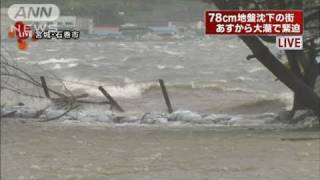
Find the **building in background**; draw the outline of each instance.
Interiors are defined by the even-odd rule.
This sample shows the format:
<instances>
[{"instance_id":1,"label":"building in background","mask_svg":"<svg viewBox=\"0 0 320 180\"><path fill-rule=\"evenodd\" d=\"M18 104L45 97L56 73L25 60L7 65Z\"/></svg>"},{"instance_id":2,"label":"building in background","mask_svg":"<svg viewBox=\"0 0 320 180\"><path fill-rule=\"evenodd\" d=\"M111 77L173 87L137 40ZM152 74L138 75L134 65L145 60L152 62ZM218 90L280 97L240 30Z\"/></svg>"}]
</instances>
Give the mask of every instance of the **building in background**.
<instances>
[{"instance_id":1,"label":"building in background","mask_svg":"<svg viewBox=\"0 0 320 180\"><path fill-rule=\"evenodd\" d=\"M92 34L93 32L94 22L93 24L93 19L85 17L69 16L60 16L58 19L52 22L46 22L49 24L56 24L58 29L61 30L77 30L85 34Z\"/></svg>"}]
</instances>

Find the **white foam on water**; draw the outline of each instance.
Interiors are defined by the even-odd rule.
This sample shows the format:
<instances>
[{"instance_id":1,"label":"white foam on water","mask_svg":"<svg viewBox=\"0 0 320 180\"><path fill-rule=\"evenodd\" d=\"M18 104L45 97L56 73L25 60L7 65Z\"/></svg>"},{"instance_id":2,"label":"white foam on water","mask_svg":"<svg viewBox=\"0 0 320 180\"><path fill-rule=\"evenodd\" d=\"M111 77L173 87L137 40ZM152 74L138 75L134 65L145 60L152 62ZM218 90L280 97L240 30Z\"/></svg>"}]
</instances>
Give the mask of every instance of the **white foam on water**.
<instances>
[{"instance_id":1,"label":"white foam on water","mask_svg":"<svg viewBox=\"0 0 320 180\"><path fill-rule=\"evenodd\" d=\"M272 94L266 94L268 93L260 94L258 97L258 98L268 100L279 100L285 104L286 105L286 109L290 110L293 104L294 97L292 92L283 92L285 93L281 93L277 94L278 93Z\"/></svg>"},{"instance_id":2,"label":"white foam on water","mask_svg":"<svg viewBox=\"0 0 320 180\"><path fill-rule=\"evenodd\" d=\"M55 123L62 123L82 125L91 125L102 126L106 125L111 126L153 126L155 125L181 127L188 126L220 127L249 127L272 128L293 128L316 127L318 123L317 119L312 117L306 118L303 122L296 125L292 125L278 121L277 120L277 115L273 113L268 113L249 115L204 114L200 114L195 112L184 110L173 112L172 114L152 112L154 113L138 113L134 112L118 113L114 113L110 111L104 111L93 109L83 109L79 110L74 110L66 114ZM32 118L37 111L23 107L19 107L14 109L17 110L16 117ZM43 119L56 117L64 113L64 110L49 108L39 117ZM9 112L13 109L2 109L3 113Z\"/></svg>"},{"instance_id":3,"label":"white foam on water","mask_svg":"<svg viewBox=\"0 0 320 180\"><path fill-rule=\"evenodd\" d=\"M176 70L183 69L184 69L184 66L180 65L176 65L176 66L171 67Z\"/></svg>"},{"instance_id":4,"label":"white foam on water","mask_svg":"<svg viewBox=\"0 0 320 180\"><path fill-rule=\"evenodd\" d=\"M229 92L234 92L249 93L256 93L259 91L247 89L236 87L234 88L225 88L224 91Z\"/></svg>"},{"instance_id":5,"label":"white foam on water","mask_svg":"<svg viewBox=\"0 0 320 180\"><path fill-rule=\"evenodd\" d=\"M157 68L161 70L165 69L167 67L164 65L157 65Z\"/></svg>"},{"instance_id":6,"label":"white foam on water","mask_svg":"<svg viewBox=\"0 0 320 180\"><path fill-rule=\"evenodd\" d=\"M183 57L184 54L185 53L180 51L166 50L161 51L170 55Z\"/></svg>"},{"instance_id":7,"label":"white foam on water","mask_svg":"<svg viewBox=\"0 0 320 180\"><path fill-rule=\"evenodd\" d=\"M55 63L67 63L79 61L78 59L74 58L62 58L58 59L54 58L50 58L50 59L38 62L39 65L41 65Z\"/></svg>"},{"instance_id":8,"label":"white foam on water","mask_svg":"<svg viewBox=\"0 0 320 180\"><path fill-rule=\"evenodd\" d=\"M236 80L245 81L254 81L254 79L249 77L240 76L236 78Z\"/></svg>"},{"instance_id":9,"label":"white foam on water","mask_svg":"<svg viewBox=\"0 0 320 180\"><path fill-rule=\"evenodd\" d=\"M126 98L136 98L141 97L143 90L143 86L139 85L131 84L123 86L109 86L105 87L106 90L115 97Z\"/></svg>"},{"instance_id":10,"label":"white foam on water","mask_svg":"<svg viewBox=\"0 0 320 180\"><path fill-rule=\"evenodd\" d=\"M294 97L294 96L292 92L288 92L286 93L281 93L277 95L276 94L276 98L278 98L283 102L286 104L286 108L289 109L291 108L293 103Z\"/></svg>"},{"instance_id":11,"label":"white foam on water","mask_svg":"<svg viewBox=\"0 0 320 180\"><path fill-rule=\"evenodd\" d=\"M118 43L117 46L120 47L128 47L128 45L124 43Z\"/></svg>"},{"instance_id":12,"label":"white foam on water","mask_svg":"<svg viewBox=\"0 0 320 180\"><path fill-rule=\"evenodd\" d=\"M157 85L157 83L156 82L144 83L140 83L134 84L136 83L131 83L131 79L125 79L124 81L129 84L127 84L122 86L118 85L103 85L103 86L113 97L124 98L128 98L128 99L141 97L142 93L146 90L153 86ZM89 81L81 81L81 84L74 83L70 83L66 82L67 87L71 90L84 90L89 94L93 96L101 96L101 92L97 88L102 85L101 82Z\"/></svg>"},{"instance_id":13,"label":"white foam on water","mask_svg":"<svg viewBox=\"0 0 320 180\"><path fill-rule=\"evenodd\" d=\"M162 65L158 64L160 65L157 65L157 68L160 70L168 69L172 69L177 70L184 69L184 66L180 65L172 66Z\"/></svg>"},{"instance_id":14,"label":"white foam on water","mask_svg":"<svg viewBox=\"0 0 320 180\"><path fill-rule=\"evenodd\" d=\"M22 60L26 60L28 58L21 56L20 57L16 57L15 60L19 61Z\"/></svg>"},{"instance_id":15,"label":"white foam on water","mask_svg":"<svg viewBox=\"0 0 320 180\"><path fill-rule=\"evenodd\" d=\"M254 68L253 68L247 71L247 72L252 73L258 72L264 70L264 68L260 67L256 67Z\"/></svg>"},{"instance_id":16,"label":"white foam on water","mask_svg":"<svg viewBox=\"0 0 320 180\"><path fill-rule=\"evenodd\" d=\"M126 62L129 58L130 60L130 56L127 56L123 58L120 60L123 62Z\"/></svg>"},{"instance_id":17,"label":"white foam on water","mask_svg":"<svg viewBox=\"0 0 320 180\"><path fill-rule=\"evenodd\" d=\"M112 96L116 97L132 99L133 98L137 98L141 97L143 93L151 88L156 87L160 87L157 81L144 82L136 83L132 80L127 78L124 79L124 85L105 84L102 82L87 80L82 80L80 81L76 80L72 80L69 78L73 83L68 83L68 79L65 83L66 85L71 91L76 90L83 90L90 95L95 96L101 96L101 92L97 88L102 85ZM269 96L265 95L267 93L265 92L240 88L239 87L233 88L227 88L220 84L227 82L224 80L217 80L216 83L205 83L203 84L194 82L193 80L190 84L172 84L168 83L166 88L180 88L188 90L195 89L208 89L219 90L227 92L238 92L243 93L262 94L261 96L262 100L264 98L269 99ZM284 96L281 100L287 101L286 99L288 95L286 95L284 99ZM280 97L273 97L269 100L278 99Z\"/></svg>"},{"instance_id":18,"label":"white foam on water","mask_svg":"<svg viewBox=\"0 0 320 180\"><path fill-rule=\"evenodd\" d=\"M63 68L61 64L55 64L52 68L52 70L57 70L65 68L72 68L78 66L78 64L76 63L73 63L69 64L67 66L63 66Z\"/></svg>"},{"instance_id":19,"label":"white foam on water","mask_svg":"<svg viewBox=\"0 0 320 180\"><path fill-rule=\"evenodd\" d=\"M159 52L174 56L181 57L183 57L185 54L185 52L176 50L169 50L167 46L154 46L155 49Z\"/></svg>"},{"instance_id":20,"label":"white foam on water","mask_svg":"<svg viewBox=\"0 0 320 180\"><path fill-rule=\"evenodd\" d=\"M238 47L234 45L227 45L228 48L232 49L236 49Z\"/></svg>"},{"instance_id":21,"label":"white foam on water","mask_svg":"<svg viewBox=\"0 0 320 180\"><path fill-rule=\"evenodd\" d=\"M162 47L163 46L155 45L152 47L155 49L161 49Z\"/></svg>"},{"instance_id":22,"label":"white foam on water","mask_svg":"<svg viewBox=\"0 0 320 180\"><path fill-rule=\"evenodd\" d=\"M191 88L194 89L199 89L197 88L203 89L208 88L219 89L223 90L223 88L218 84L213 83L205 84L199 84L193 81L191 83Z\"/></svg>"},{"instance_id":23,"label":"white foam on water","mask_svg":"<svg viewBox=\"0 0 320 180\"><path fill-rule=\"evenodd\" d=\"M221 127L249 127L272 128L293 128L316 127L319 122L316 117L308 117L296 125L291 125L278 121L276 113L267 113L248 115L241 114L237 115L219 114L202 114L186 110L180 110L176 111L171 114L160 112L141 113L137 112L116 113L114 112L99 109L92 106L85 106L80 109L76 109L64 115L60 120L54 122L61 123L84 125L91 125L102 126L106 125L115 126L121 125L122 126L144 126L159 125L180 127L189 126ZM27 119L29 118L33 118L39 109L35 107L19 106L12 106L10 107L5 107L1 109L1 113L5 114L14 110L16 111L15 117L19 117ZM65 110L55 108L55 106L50 105L40 117L42 119L57 117L64 113ZM47 104L52 102L44 102Z\"/></svg>"},{"instance_id":24,"label":"white foam on water","mask_svg":"<svg viewBox=\"0 0 320 180\"><path fill-rule=\"evenodd\" d=\"M225 80L221 79L223 80L215 80L215 82L223 83L227 83L229 81Z\"/></svg>"},{"instance_id":25,"label":"white foam on water","mask_svg":"<svg viewBox=\"0 0 320 180\"><path fill-rule=\"evenodd\" d=\"M70 69L71 68L78 66L78 64L76 63L71 63L67 65Z\"/></svg>"},{"instance_id":26,"label":"white foam on water","mask_svg":"<svg viewBox=\"0 0 320 180\"><path fill-rule=\"evenodd\" d=\"M53 68L52 66L52 69L57 70L57 69L61 69L61 65L59 64L55 64Z\"/></svg>"},{"instance_id":27,"label":"white foam on water","mask_svg":"<svg viewBox=\"0 0 320 180\"><path fill-rule=\"evenodd\" d=\"M177 111L171 114L170 115L168 119L169 121L173 121L190 122L197 122L202 120L202 116L199 114L189 111Z\"/></svg>"},{"instance_id":28,"label":"white foam on water","mask_svg":"<svg viewBox=\"0 0 320 180\"><path fill-rule=\"evenodd\" d=\"M45 49L46 52L55 52L60 51L60 49Z\"/></svg>"}]
</instances>

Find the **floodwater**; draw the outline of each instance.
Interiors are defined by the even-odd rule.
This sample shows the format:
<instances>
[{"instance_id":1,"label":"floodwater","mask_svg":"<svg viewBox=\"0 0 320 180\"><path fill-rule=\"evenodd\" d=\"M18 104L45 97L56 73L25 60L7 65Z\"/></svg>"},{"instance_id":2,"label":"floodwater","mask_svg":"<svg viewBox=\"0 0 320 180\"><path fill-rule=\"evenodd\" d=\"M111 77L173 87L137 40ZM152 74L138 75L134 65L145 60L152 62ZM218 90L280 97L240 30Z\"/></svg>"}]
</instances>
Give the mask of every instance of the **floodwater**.
<instances>
[{"instance_id":1,"label":"floodwater","mask_svg":"<svg viewBox=\"0 0 320 180\"><path fill-rule=\"evenodd\" d=\"M249 129L244 128L178 127L143 127L137 126L133 127L127 126L110 127L101 125L97 126L70 126L56 122L38 123L34 121L19 119L3 119L2 126L1 179L10 180L54 180L58 179L71 180L83 180L87 179L102 180L142 180L183 180L187 179L198 180L216 179L221 180L284 180L288 179L295 180L318 180L320 175L320 135L318 130L290 130L253 128Z\"/></svg>"},{"instance_id":2,"label":"floodwater","mask_svg":"<svg viewBox=\"0 0 320 180\"><path fill-rule=\"evenodd\" d=\"M237 179L250 180L316 180L319 176L320 146L318 130L296 130L302 127L309 127L308 121L297 126L275 121L277 113L291 107L293 94L256 60L247 61L245 57L251 53L237 38L196 38L191 40L159 41L50 41L32 42L26 51L19 51L15 42L4 42L5 48L0 51L6 53L15 64L24 69L35 78L45 76L49 87L59 91L71 90L76 95L86 92L91 100L105 100L97 88L102 85L120 104L126 110L125 114L110 112L108 105L84 105L70 112L58 120L47 122L41 122L37 119L26 118L49 105L42 119L59 115L66 110L57 109L47 100L22 96L3 90L1 94L1 103L6 105L3 109L8 111L17 110L16 115L23 118L10 118L1 120L1 165L1 178L7 180L49 180L64 179L68 180L101 179L119 180L130 179L134 180L165 179L180 180L184 179L203 180L208 179L231 180ZM175 112L171 114L166 113L166 108L157 79L164 79ZM5 79L13 86L33 95L43 95L42 89L28 86L27 84L11 79ZM305 140L299 141L285 140L294 138Z\"/></svg>"},{"instance_id":3,"label":"floodwater","mask_svg":"<svg viewBox=\"0 0 320 180\"><path fill-rule=\"evenodd\" d=\"M12 59L37 78L41 75L46 76L49 86L59 85L60 81L53 80L58 78L63 80L67 88L74 91L89 93L90 97L103 98L97 87L101 85L113 96L114 96L127 111L146 112L165 112L166 108L157 79L164 79L174 110L188 110L201 113L250 114L276 113L290 107L292 103L292 93L283 85L261 64L255 59L249 61L245 59L250 53L247 47L237 38L225 38L198 38L183 40L169 40L129 41L48 41L44 40L30 43L30 47L25 51L18 50L15 42L3 42L5 48L1 50L9 53ZM9 103L15 103L20 100L10 99ZM43 93L39 90L35 93Z\"/></svg>"}]
</instances>

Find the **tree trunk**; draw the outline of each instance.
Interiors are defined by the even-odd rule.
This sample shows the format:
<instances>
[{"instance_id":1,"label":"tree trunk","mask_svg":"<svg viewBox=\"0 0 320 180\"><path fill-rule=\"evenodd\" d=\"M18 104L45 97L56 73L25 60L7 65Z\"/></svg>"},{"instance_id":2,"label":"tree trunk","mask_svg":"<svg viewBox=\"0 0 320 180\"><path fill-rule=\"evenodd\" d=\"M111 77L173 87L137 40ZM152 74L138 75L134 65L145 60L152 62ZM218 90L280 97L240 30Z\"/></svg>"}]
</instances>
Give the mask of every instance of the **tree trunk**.
<instances>
[{"instance_id":1,"label":"tree trunk","mask_svg":"<svg viewBox=\"0 0 320 180\"><path fill-rule=\"evenodd\" d=\"M320 98L316 95L311 87L306 84L303 80L299 78L286 68L269 50L257 37L240 36L240 40L241 38L245 44L249 47L254 54L257 59L267 68L282 82L295 93L300 96L305 98L301 98L301 103L305 106L311 109L320 117Z\"/></svg>"},{"instance_id":2,"label":"tree trunk","mask_svg":"<svg viewBox=\"0 0 320 180\"><path fill-rule=\"evenodd\" d=\"M290 69L296 76L302 80L303 80L303 74L302 74L299 62L299 60L297 57L298 51L294 50L295 51L286 51L285 50L286 54L290 68ZM296 111L297 110L305 108L301 102L302 97L295 93L294 94L294 98L292 110L291 109L290 119L293 117Z\"/></svg>"}]
</instances>

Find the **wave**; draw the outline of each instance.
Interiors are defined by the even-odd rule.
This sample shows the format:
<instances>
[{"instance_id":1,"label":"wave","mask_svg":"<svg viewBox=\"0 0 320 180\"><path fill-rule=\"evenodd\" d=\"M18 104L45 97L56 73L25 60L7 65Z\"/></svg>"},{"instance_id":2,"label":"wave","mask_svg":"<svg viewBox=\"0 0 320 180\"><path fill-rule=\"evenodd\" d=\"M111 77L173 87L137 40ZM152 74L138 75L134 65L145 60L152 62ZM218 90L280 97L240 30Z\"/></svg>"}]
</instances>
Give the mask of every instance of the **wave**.
<instances>
[{"instance_id":1,"label":"wave","mask_svg":"<svg viewBox=\"0 0 320 180\"><path fill-rule=\"evenodd\" d=\"M58 59L54 58L50 58L50 59L38 62L37 63L37 64L42 65L46 64L59 63L66 63L75 62L79 60L75 58L62 58Z\"/></svg>"},{"instance_id":2,"label":"wave","mask_svg":"<svg viewBox=\"0 0 320 180\"><path fill-rule=\"evenodd\" d=\"M67 65L70 69L71 68L78 66L78 64L76 63L71 63Z\"/></svg>"},{"instance_id":3,"label":"wave","mask_svg":"<svg viewBox=\"0 0 320 180\"><path fill-rule=\"evenodd\" d=\"M57 123L61 123L89 125L139 125L137 126L154 125L179 126L198 126L221 127L247 127L270 128L295 128L316 127L320 124L316 117L309 117L305 119L301 123L294 125L281 122L274 113L264 113L248 115L244 115L240 114L236 115L220 114L198 114L200 113L184 110L175 111L171 114L155 112L141 113L136 113L132 112L126 113L119 113L119 114L109 111L103 111L95 109L85 109L81 109L72 111L66 114L58 120L54 121ZM26 119L31 118L38 112L36 111L22 106L18 107L5 108L1 109L3 114L10 112L15 109L16 113L11 117L18 117ZM39 118L45 118L56 117L65 112L60 109L48 108Z\"/></svg>"},{"instance_id":4,"label":"wave","mask_svg":"<svg viewBox=\"0 0 320 180\"><path fill-rule=\"evenodd\" d=\"M250 77L238 76L239 77L235 78L235 80L244 81L254 81L256 80Z\"/></svg>"},{"instance_id":5,"label":"wave","mask_svg":"<svg viewBox=\"0 0 320 180\"><path fill-rule=\"evenodd\" d=\"M225 87L224 83L219 83L225 81L216 81L216 83L195 83L193 81L187 84L179 83L167 83L166 85L168 89L185 91L183 90L194 90L198 89L215 91L222 92L234 92L250 94L254 94L261 99L272 100L280 100L290 105L292 100L292 93L283 93L271 95L264 91L260 91L256 90L237 87L232 88L228 87ZM121 85L104 84L104 87L112 94L116 97L131 98L138 97L145 93L155 91L159 91L160 87L157 81L143 82L135 82L131 80L130 81L126 80L125 84ZM96 94L96 87L97 87L104 83L89 80L84 82L83 80L78 83L75 82L67 85L72 89L82 89L93 93L91 94Z\"/></svg>"},{"instance_id":6,"label":"wave","mask_svg":"<svg viewBox=\"0 0 320 180\"><path fill-rule=\"evenodd\" d=\"M157 84L155 83L142 83L138 84L132 83L127 83L129 84L121 85L108 85L104 84L103 86L112 96L120 98L128 98L128 99L141 97L141 96L144 92L157 86ZM83 90L87 93L93 96L101 96L101 92L97 88L102 85L100 82L92 81L81 81L81 83L77 83L76 81L72 81L71 83L66 82L67 87L71 90Z\"/></svg>"},{"instance_id":7,"label":"wave","mask_svg":"<svg viewBox=\"0 0 320 180\"><path fill-rule=\"evenodd\" d=\"M261 71L266 70L264 68L260 67L254 67L254 68L247 70L247 72L252 73L260 72Z\"/></svg>"},{"instance_id":8,"label":"wave","mask_svg":"<svg viewBox=\"0 0 320 180\"><path fill-rule=\"evenodd\" d=\"M55 64L52 68L52 70L56 70L69 68L73 68L78 66L80 64L75 63L71 63L66 66L61 66L61 64Z\"/></svg>"},{"instance_id":9,"label":"wave","mask_svg":"<svg viewBox=\"0 0 320 180\"><path fill-rule=\"evenodd\" d=\"M60 69L62 68L60 64L55 64L52 68L53 70Z\"/></svg>"},{"instance_id":10,"label":"wave","mask_svg":"<svg viewBox=\"0 0 320 180\"><path fill-rule=\"evenodd\" d=\"M184 66L180 65L172 66L162 65L158 64L160 65L157 65L157 67L159 70L170 69L177 70L184 69Z\"/></svg>"},{"instance_id":11,"label":"wave","mask_svg":"<svg viewBox=\"0 0 320 180\"><path fill-rule=\"evenodd\" d=\"M259 113L270 112L274 112L278 111L277 113L283 110L285 110L286 104L280 99L263 99L265 98L259 99L259 98L255 101L245 102L245 103L235 106L232 107L225 110L227 112L229 112L233 114L248 114Z\"/></svg>"},{"instance_id":12,"label":"wave","mask_svg":"<svg viewBox=\"0 0 320 180\"><path fill-rule=\"evenodd\" d=\"M27 58L25 57L19 56L21 57L16 57L15 60L19 61L23 60L27 60Z\"/></svg>"},{"instance_id":13,"label":"wave","mask_svg":"<svg viewBox=\"0 0 320 180\"><path fill-rule=\"evenodd\" d=\"M242 113L249 114L257 112L277 112L282 109L284 110L292 108L293 96L290 92L272 94L266 91L237 87L231 88L225 83L220 83L220 81L215 81L210 83L206 82L172 83L169 82L165 84L171 96L176 99L176 102L182 103L191 108L193 104L186 105L190 100L197 98L196 96L201 94L200 101L201 99L205 101L202 109L215 110L216 106L210 106L210 102L204 99L207 95L211 99L215 99L220 100L224 98L227 98L221 111L226 112ZM69 90L76 92L88 93L91 98L99 98L103 96L98 89L99 86L103 86L112 96L124 102L129 106L134 106L131 104L137 101L132 99L138 99L139 103L141 98L146 98L152 101L154 99L159 100L161 97L161 89L159 84L156 80L147 82L138 82L128 79L124 79L122 83L105 83L100 81L86 80L78 81L69 77L64 83ZM191 94L195 96L190 97L183 98L182 94ZM224 97L217 97L222 96Z\"/></svg>"}]
</instances>

